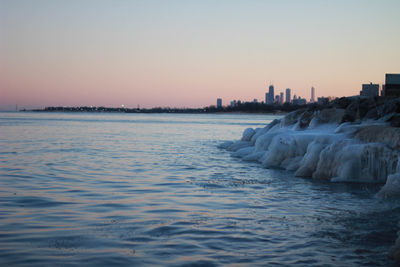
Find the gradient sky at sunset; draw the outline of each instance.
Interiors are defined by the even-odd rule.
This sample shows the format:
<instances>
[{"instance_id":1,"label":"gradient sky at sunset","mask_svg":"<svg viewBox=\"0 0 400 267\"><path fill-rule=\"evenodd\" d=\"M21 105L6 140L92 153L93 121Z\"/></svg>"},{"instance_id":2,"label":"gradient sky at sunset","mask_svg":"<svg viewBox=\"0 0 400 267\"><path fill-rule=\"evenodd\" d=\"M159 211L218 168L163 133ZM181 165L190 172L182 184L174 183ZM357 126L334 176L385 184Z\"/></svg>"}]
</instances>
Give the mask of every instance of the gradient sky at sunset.
<instances>
[{"instance_id":1,"label":"gradient sky at sunset","mask_svg":"<svg viewBox=\"0 0 400 267\"><path fill-rule=\"evenodd\" d=\"M317 96L346 96L358 94L363 82L383 83L385 73L400 73L400 1L337 0L205 1L178 1L66 0L0 0L0 110L12 109L16 106L28 108L50 106L78 106L82 105L144 107L162 106L179 107L199 107L215 104L216 98L220 96L225 104L234 99L249 100L264 100L267 83L272 82L277 93L289 87L298 95L309 98L311 85L315 87Z\"/></svg>"}]
</instances>

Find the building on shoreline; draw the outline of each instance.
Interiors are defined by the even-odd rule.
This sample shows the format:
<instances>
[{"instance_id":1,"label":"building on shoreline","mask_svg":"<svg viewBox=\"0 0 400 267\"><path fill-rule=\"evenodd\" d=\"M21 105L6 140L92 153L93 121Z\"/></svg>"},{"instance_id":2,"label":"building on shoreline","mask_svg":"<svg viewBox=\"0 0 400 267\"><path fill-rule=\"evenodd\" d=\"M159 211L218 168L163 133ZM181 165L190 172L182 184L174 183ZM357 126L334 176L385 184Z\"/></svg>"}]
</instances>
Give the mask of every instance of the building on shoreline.
<instances>
[{"instance_id":1,"label":"building on shoreline","mask_svg":"<svg viewBox=\"0 0 400 267\"><path fill-rule=\"evenodd\" d=\"M284 102L284 94L285 93L281 92L279 98L279 103L282 105Z\"/></svg>"},{"instance_id":2,"label":"building on shoreline","mask_svg":"<svg viewBox=\"0 0 400 267\"><path fill-rule=\"evenodd\" d=\"M315 88L313 87L311 87L311 95L310 102L313 103L315 102Z\"/></svg>"},{"instance_id":3,"label":"building on shoreline","mask_svg":"<svg viewBox=\"0 0 400 267\"><path fill-rule=\"evenodd\" d=\"M386 74L385 77L385 85L384 92L385 96L390 96L399 97L400 95L400 74Z\"/></svg>"},{"instance_id":4,"label":"building on shoreline","mask_svg":"<svg viewBox=\"0 0 400 267\"><path fill-rule=\"evenodd\" d=\"M292 89L288 88L286 90L286 101L284 102L289 103L291 102L291 90Z\"/></svg>"},{"instance_id":5,"label":"building on shoreline","mask_svg":"<svg viewBox=\"0 0 400 267\"><path fill-rule=\"evenodd\" d=\"M221 98L217 98L217 108L222 108L222 99Z\"/></svg>"},{"instance_id":6,"label":"building on shoreline","mask_svg":"<svg viewBox=\"0 0 400 267\"><path fill-rule=\"evenodd\" d=\"M274 87L275 86L271 85L270 84L268 92L266 94L266 100L265 98L266 104L273 104L275 99L273 98L275 98L274 93Z\"/></svg>"},{"instance_id":7,"label":"building on shoreline","mask_svg":"<svg viewBox=\"0 0 400 267\"><path fill-rule=\"evenodd\" d=\"M306 105L307 103L306 99L299 97L298 98L294 98L292 102L293 105Z\"/></svg>"},{"instance_id":8,"label":"building on shoreline","mask_svg":"<svg viewBox=\"0 0 400 267\"><path fill-rule=\"evenodd\" d=\"M370 97L379 96L379 84L373 84L372 82L368 84L362 84L362 90L360 92L360 96L365 96Z\"/></svg>"}]
</instances>

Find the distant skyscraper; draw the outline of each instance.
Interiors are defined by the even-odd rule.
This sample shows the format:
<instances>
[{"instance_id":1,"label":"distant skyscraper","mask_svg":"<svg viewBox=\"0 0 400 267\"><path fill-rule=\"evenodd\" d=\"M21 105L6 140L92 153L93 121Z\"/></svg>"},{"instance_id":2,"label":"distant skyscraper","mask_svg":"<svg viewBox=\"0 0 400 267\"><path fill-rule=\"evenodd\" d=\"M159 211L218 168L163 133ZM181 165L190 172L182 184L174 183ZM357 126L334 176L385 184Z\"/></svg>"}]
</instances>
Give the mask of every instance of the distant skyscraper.
<instances>
[{"instance_id":1,"label":"distant skyscraper","mask_svg":"<svg viewBox=\"0 0 400 267\"><path fill-rule=\"evenodd\" d=\"M281 104L283 104L284 98L284 93L282 92L280 93L279 102Z\"/></svg>"},{"instance_id":2,"label":"distant skyscraper","mask_svg":"<svg viewBox=\"0 0 400 267\"><path fill-rule=\"evenodd\" d=\"M274 87L275 86L271 85L269 87L269 93L268 91L269 97L268 97L269 99L269 103L267 104L272 104L274 101L274 96L275 98L274 91Z\"/></svg>"},{"instance_id":3,"label":"distant skyscraper","mask_svg":"<svg viewBox=\"0 0 400 267\"><path fill-rule=\"evenodd\" d=\"M291 102L291 90L292 89L288 88L286 90L286 101L284 102L289 103Z\"/></svg>"},{"instance_id":4,"label":"distant skyscraper","mask_svg":"<svg viewBox=\"0 0 400 267\"><path fill-rule=\"evenodd\" d=\"M297 98L296 94L295 96L294 94L293 100L296 100Z\"/></svg>"},{"instance_id":5,"label":"distant skyscraper","mask_svg":"<svg viewBox=\"0 0 400 267\"><path fill-rule=\"evenodd\" d=\"M311 87L311 97L310 102L313 103L315 102L315 88L313 87Z\"/></svg>"},{"instance_id":6,"label":"distant skyscraper","mask_svg":"<svg viewBox=\"0 0 400 267\"><path fill-rule=\"evenodd\" d=\"M275 103L279 103L280 97L281 96L277 95L275 97Z\"/></svg>"},{"instance_id":7,"label":"distant skyscraper","mask_svg":"<svg viewBox=\"0 0 400 267\"><path fill-rule=\"evenodd\" d=\"M222 99L221 98L217 98L217 108L222 108Z\"/></svg>"}]
</instances>

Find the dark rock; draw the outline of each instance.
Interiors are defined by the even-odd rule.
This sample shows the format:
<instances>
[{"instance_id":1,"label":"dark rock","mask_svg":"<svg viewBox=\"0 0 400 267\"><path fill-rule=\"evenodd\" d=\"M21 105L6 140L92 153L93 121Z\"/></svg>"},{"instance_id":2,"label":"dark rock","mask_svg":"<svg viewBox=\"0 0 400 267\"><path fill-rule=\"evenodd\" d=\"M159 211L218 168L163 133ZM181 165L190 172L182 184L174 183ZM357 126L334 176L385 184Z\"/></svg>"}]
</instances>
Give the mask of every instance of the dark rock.
<instances>
[{"instance_id":1,"label":"dark rock","mask_svg":"<svg viewBox=\"0 0 400 267\"><path fill-rule=\"evenodd\" d=\"M388 98L383 104L378 107L378 111L380 116L382 117L391 113L400 113L400 98Z\"/></svg>"},{"instance_id":2,"label":"dark rock","mask_svg":"<svg viewBox=\"0 0 400 267\"><path fill-rule=\"evenodd\" d=\"M332 107L337 108L345 109L352 103L358 99L358 97L342 97L337 99L332 102Z\"/></svg>"},{"instance_id":3,"label":"dark rock","mask_svg":"<svg viewBox=\"0 0 400 267\"><path fill-rule=\"evenodd\" d=\"M281 126L283 127L291 125L297 123L300 117L306 110L307 109L301 109L291 112L284 117L281 121Z\"/></svg>"},{"instance_id":4,"label":"dark rock","mask_svg":"<svg viewBox=\"0 0 400 267\"><path fill-rule=\"evenodd\" d=\"M374 109L370 109L366 114L364 117L364 119L379 119L380 116L379 116L377 108L372 108Z\"/></svg>"},{"instance_id":5,"label":"dark rock","mask_svg":"<svg viewBox=\"0 0 400 267\"><path fill-rule=\"evenodd\" d=\"M333 123L337 124L341 123L345 114L345 109L335 108L327 108L318 112L316 116L317 118L319 123Z\"/></svg>"},{"instance_id":6,"label":"dark rock","mask_svg":"<svg viewBox=\"0 0 400 267\"><path fill-rule=\"evenodd\" d=\"M400 128L398 128L382 125L366 125L368 126L361 127L355 132L355 137L363 142L369 143L373 143L377 142L385 144L390 147L394 149L400 150Z\"/></svg>"},{"instance_id":7,"label":"dark rock","mask_svg":"<svg viewBox=\"0 0 400 267\"><path fill-rule=\"evenodd\" d=\"M396 113L386 121L390 122L390 126L394 127L398 127L396 128L400 127L400 113Z\"/></svg>"},{"instance_id":8,"label":"dark rock","mask_svg":"<svg viewBox=\"0 0 400 267\"><path fill-rule=\"evenodd\" d=\"M375 102L374 98L370 97L365 97L367 98L360 98L360 101L358 107L358 114L360 119L363 119L369 111L374 110L375 110L375 113L378 114L376 110L377 108L376 102Z\"/></svg>"},{"instance_id":9,"label":"dark rock","mask_svg":"<svg viewBox=\"0 0 400 267\"><path fill-rule=\"evenodd\" d=\"M314 116L314 112L310 111L306 111L300 116L299 123L300 121L299 125L301 129L306 128L308 127L310 122Z\"/></svg>"},{"instance_id":10,"label":"dark rock","mask_svg":"<svg viewBox=\"0 0 400 267\"><path fill-rule=\"evenodd\" d=\"M353 122L359 119L358 114L359 99L357 99L354 101L346 107L345 113L342 119L342 122Z\"/></svg>"}]
</instances>

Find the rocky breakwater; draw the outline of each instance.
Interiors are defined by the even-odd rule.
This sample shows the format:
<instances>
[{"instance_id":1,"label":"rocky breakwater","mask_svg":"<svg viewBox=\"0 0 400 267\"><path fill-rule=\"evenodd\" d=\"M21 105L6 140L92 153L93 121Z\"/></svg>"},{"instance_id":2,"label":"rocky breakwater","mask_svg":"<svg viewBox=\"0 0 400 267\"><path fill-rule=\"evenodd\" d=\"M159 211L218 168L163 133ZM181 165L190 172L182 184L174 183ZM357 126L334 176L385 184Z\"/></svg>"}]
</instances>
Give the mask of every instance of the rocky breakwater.
<instances>
[{"instance_id":1,"label":"rocky breakwater","mask_svg":"<svg viewBox=\"0 0 400 267\"><path fill-rule=\"evenodd\" d=\"M296 172L295 176L308 178L323 179L335 182L379 183L383 185L377 196L383 198L400 197L400 98L389 98L377 97L373 98L359 97L338 98L325 107L317 106L312 106L292 112L278 120L274 120L263 128L254 129L250 128L244 130L241 140L234 142L229 141L221 144L220 147L232 151L232 156L241 158L246 161L257 161L267 168L280 168ZM389 255L396 260L400 262L400 237Z\"/></svg>"}]
</instances>

